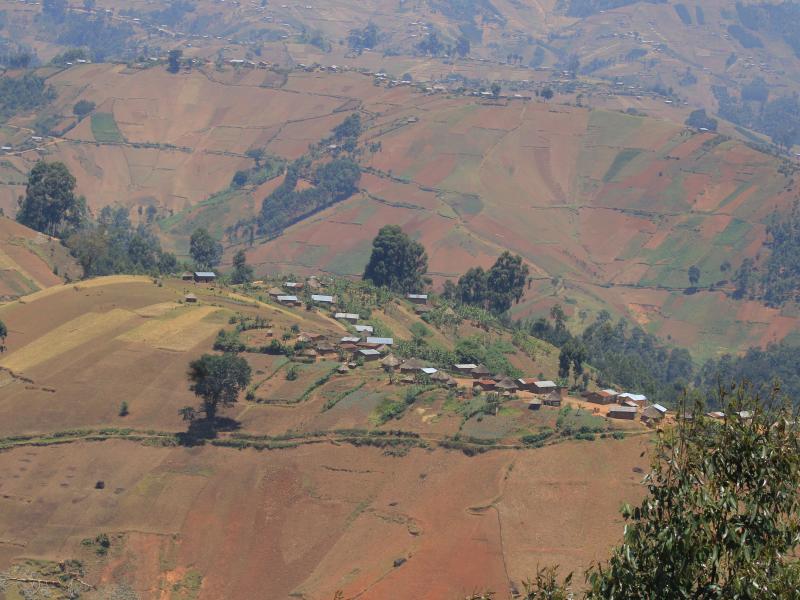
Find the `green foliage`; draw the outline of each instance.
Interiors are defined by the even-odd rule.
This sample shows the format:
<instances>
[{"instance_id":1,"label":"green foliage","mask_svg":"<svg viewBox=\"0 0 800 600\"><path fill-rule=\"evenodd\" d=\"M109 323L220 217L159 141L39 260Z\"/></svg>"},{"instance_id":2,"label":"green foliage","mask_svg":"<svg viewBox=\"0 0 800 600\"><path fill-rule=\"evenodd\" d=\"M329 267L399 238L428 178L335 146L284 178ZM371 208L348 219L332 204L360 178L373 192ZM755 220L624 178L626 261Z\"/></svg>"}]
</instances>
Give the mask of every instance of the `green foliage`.
<instances>
[{"instance_id":1,"label":"green foliage","mask_svg":"<svg viewBox=\"0 0 800 600\"><path fill-rule=\"evenodd\" d=\"M44 79L32 73L26 73L17 77L6 76L0 77L0 121L3 121L18 113L39 109L53 101L58 96L51 86L47 85Z\"/></svg>"},{"instance_id":2,"label":"green foliage","mask_svg":"<svg viewBox=\"0 0 800 600\"><path fill-rule=\"evenodd\" d=\"M706 113L705 109L697 109L691 113L684 123L688 126L699 129L707 129L716 132L718 127L718 123L716 119L709 117Z\"/></svg>"},{"instance_id":3,"label":"green foliage","mask_svg":"<svg viewBox=\"0 0 800 600\"><path fill-rule=\"evenodd\" d=\"M622 509L627 522L622 544L616 548L607 564L598 566L589 573L590 599L623 598L691 598L700 600L787 598L788 584L797 582L796 549L800 535L800 522L796 519L800 505L800 438L795 415L783 409L764 410L759 399L740 387L723 391L723 406L730 417L721 423L703 416L701 406L696 406L692 421L681 421L674 430L660 431L650 473L646 479L648 495L638 507ZM739 418L736 414L746 409L751 418Z\"/></svg>"},{"instance_id":4,"label":"green foliage","mask_svg":"<svg viewBox=\"0 0 800 600\"><path fill-rule=\"evenodd\" d=\"M127 402L128 401L122 401L119 410L118 414L120 417L124 417L129 415L129 406Z\"/></svg>"},{"instance_id":5,"label":"green foliage","mask_svg":"<svg viewBox=\"0 0 800 600\"><path fill-rule=\"evenodd\" d=\"M90 113L95 109L95 103L90 101L84 100L79 100L73 107L73 114L77 116L80 120L81 119Z\"/></svg>"},{"instance_id":6,"label":"green foliage","mask_svg":"<svg viewBox=\"0 0 800 600\"><path fill-rule=\"evenodd\" d=\"M213 345L213 349L218 351L230 353L237 353L245 351L246 348L244 343L240 340L238 330L220 330Z\"/></svg>"},{"instance_id":7,"label":"green foliage","mask_svg":"<svg viewBox=\"0 0 800 600\"><path fill-rule=\"evenodd\" d=\"M246 264L246 255L244 250L240 250L234 255L233 262L233 272L231 273L230 280L232 284L243 284L251 282L253 279L253 268Z\"/></svg>"},{"instance_id":8,"label":"green foliage","mask_svg":"<svg viewBox=\"0 0 800 600\"><path fill-rule=\"evenodd\" d=\"M314 187L299 191L295 189L303 171L308 169L305 159L299 159L288 166L284 181L263 201L258 220L259 231L272 235L278 235L287 227L335 203L346 199L356 192L361 173L358 164L349 158L337 158L316 168L310 176Z\"/></svg>"},{"instance_id":9,"label":"green foliage","mask_svg":"<svg viewBox=\"0 0 800 600\"><path fill-rule=\"evenodd\" d=\"M522 372L511 364L506 355L515 353L515 347L502 340L473 336L458 340L455 349L455 363L472 363L485 365L492 373L506 375L517 378L523 376Z\"/></svg>"},{"instance_id":10,"label":"green foliage","mask_svg":"<svg viewBox=\"0 0 800 600\"><path fill-rule=\"evenodd\" d=\"M735 297L751 297L763 300L768 306L779 307L789 302L800 303L800 201L796 201L788 213L776 211L771 214L767 226L767 238L764 243L764 249L768 251L759 263L750 258L745 259L734 275Z\"/></svg>"},{"instance_id":11,"label":"green foliage","mask_svg":"<svg viewBox=\"0 0 800 600\"><path fill-rule=\"evenodd\" d=\"M163 251L157 238L147 226L141 224L134 228L129 219L127 209L122 207L114 209L108 206L102 209L97 223L87 223L78 231L72 234L66 241L66 245L83 268L84 277L89 277L121 273L148 274L165 274L174 272L177 268L177 260L173 254Z\"/></svg>"},{"instance_id":12,"label":"green foliage","mask_svg":"<svg viewBox=\"0 0 800 600\"><path fill-rule=\"evenodd\" d=\"M754 347L749 349L742 355L733 356L729 354L707 361L699 371L695 379L695 385L706 393L711 403L716 406L721 403L717 393L719 381L748 381L757 393L763 396L768 395L778 382L783 393L800 406L800 363L797 359L800 354L800 346L786 341L775 344L770 344L765 348Z\"/></svg>"},{"instance_id":13,"label":"green foliage","mask_svg":"<svg viewBox=\"0 0 800 600\"><path fill-rule=\"evenodd\" d=\"M295 364L287 370L286 375L286 380L290 381L294 381L298 379L299 375L299 369Z\"/></svg>"},{"instance_id":14,"label":"green foliage","mask_svg":"<svg viewBox=\"0 0 800 600\"><path fill-rule=\"evenodd\" d=\"M351 49L361 52L364 49L374 49L378 42L379 36L378 28L375 24L370 22L363 28L350 30L348 37L348 44Z\"/></svg>"},{"instance_id":15,"label":"green foliage","mask_svg":"<svg viewBox=\"0 0 800 600\"><path fill-rule=\"evenodd\" d=\"M222 245L213 238L206 228L198 228L192 234L190 240L190 254L199 268L211 268L219 263L221 259L223 251Z\"/></svg>"},{"instance_id":16,"label":"green foliage","mask_svg":"<svg viewBox=\"0 0 800 600\"><path fill-rule=\"evenodd\" d=\"M6 324L0 319L0 353L4 352L6 348L5 343L6 339L8 335L8 330Z\"/></svg>"},{"instance_id":17,"label":"green foliage","mask_svg":"<svg viewBox=\"0 0 800 600\"><path fill-rule=\"evenodd\" d=\"M246 360L234 354L227 353L220 355L205 354L190 363L188 377L191 383L190 390L203 401L202 409L209 421L214 421L219 406L229 406L235 403L240 392L245 390L251 379L251 369Z\"/></svg>"},{"instance_id":18,"label":"green foliage","mask_svg":"<svg viewBox=\"0 0 800 600\"><path fill-rule=\"evenodd\" d=\"M535 434L528 434L521 437L522 444L538 447L542 445L548 439L553 436L555 432L550 428L545 428Z\"/></svg>"},{"instance_id":19,"label":"green foliage","mask_svg":"<svg viewBox=\"0 0 800 600\"><path fill-rule=\"evenodd\" d=\"M182 55L182 50L178 49L174 49L169 51L168 56L168 65L167 70L171 73L175 74L179 72L181 63Z\"/></svg>"},{"instance_id":20,"label":"green foliage","mask_svg":"<svg viewBox=\"0 0 800 600\"><path fill-rule=\"evenodd\" d=\"M523 295L529 272L528 266L522 263L522 258L505 250L487 273L481 267L471 268L459 279L456 291L456 296L462 303L477 305L488 309L497 314L505 312L510 308L513 302L519 302Z\"/></svg>"},{"instance_id":21,"label":"green foliage","mask_svg":"<svg viewBox=\"0 0 800 600\"><path fill-rule=\"evenodd\" d=\"M64 163L58 162L49 163L39 160L30 172L25 194L16 217L17 221L33 229L54 236L67 233L80 227L86 218L86 207L85 200L74 195L76 181Z\"/></svg>"},{"instance_id":22,"label":"green foliage","mask_svg":"<svg viewBox=\"0 0 800 600\"><path fill-rule=\"evenodd\" d=\"M427 269L427 255L423 246L410 238L396 225L385 225L379 232L372 244L372 253L363 275L363 279L397 292L418 292L424 284L423 277Z\"/></svg>"}]
</instances>

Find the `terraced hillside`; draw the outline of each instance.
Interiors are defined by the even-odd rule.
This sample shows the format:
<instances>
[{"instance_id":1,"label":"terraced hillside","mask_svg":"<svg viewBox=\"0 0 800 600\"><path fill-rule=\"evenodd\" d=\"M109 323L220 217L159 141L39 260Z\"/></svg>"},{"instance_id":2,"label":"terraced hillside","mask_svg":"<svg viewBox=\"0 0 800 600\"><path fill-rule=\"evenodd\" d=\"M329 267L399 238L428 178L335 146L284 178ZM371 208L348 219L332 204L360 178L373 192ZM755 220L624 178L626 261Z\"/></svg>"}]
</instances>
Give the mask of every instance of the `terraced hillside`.
<instances>
[{"instance_id":1,"label":"terraced hillside","mask_svg":"<svg viewBox=\"0 0 800 600\"><path fill-rule=\"evenodd\" d=\"M0 217L0 299L9 300L62 283L65 276L78 277L81 271L63 246L56 240L27 228L5 217Z\"/></svg>"},{"instance_id":2,"label":"terraced hillside","mask_svg":"<svg viewBox=\"0 0 800 600\"><path fill-rule=\"evenodd\" d=\"M321 268L337 274L359 275L366 263L370 241L382 224L399 222L427 246L435 282L457 277L470 265L487 266L506 247L523 255L533 269L533 286L514 314L540 313L557 301L590 312L605 308L636 321L702 356L780 339L796 329L795 313L729 299L730 277L745 257L757 253L765 237L765 223L772 210L788 208L795 195L796 166L715 133L691 131L666 120L511 97L496 101L421 90L413 86L376 85L371 77L359 73L293 72L277 83L271 70L225 68L170 75L161 67L139 70L109 65L84 65L58 72L48 80L60 91L54 109L65 114L78 99L91 100L114 123L123 141L97 140L90 118L84 119L62 137L6 159L23 174L37 159L63 160L78 179L78 188L94 210L116 202L128 206L135 221L152 211L167 244L185 253L192 229L207 225L218 237L259 213L263 199L282 182L279 165L255 183L238 187L230 184L236 170L257 168L247 151L259 148L275 160L295 160L329 135L348 115L359 113L364 124L357 159L363 168L360 193L289 228L275 240L230 238L227 257L243 246L259 271L315 271ZM696 294L689 294L688 268L696 264L701 272Z\"/></svg>"},{"instance_id":3,"label":"terraced hillside","mask_svg":"<svg viewBox=\"0 0 800 600\"><path fill-rule=\"evenodd\" d=\"M487 394L461 397L435 385L402 385L375 362L334 373L339 358L318 358L314 364L260 351L261 338L289 343L311 334L336 342L349 330L322 311L287 308L231 288L117 275L49 289L0 307L0 318L9 325L8 350L0 359L0 573L51 581L57 572L86 598L132 595L141 598L301 597L328 600L340 589L349 597L458 597L479 589L509 590L542 564L557 563L568 569L582 569L605 554L621 533L620 503L641 497L642 451L650 438L641 423L611 421L578 398L565 399L564 406L527 410L528 393L503 399L499 410L486 410ZM186 380L187 362L210 350L219 329L234 330L233 321L261 325L240 334L249 349L242 353L254 372L250 391L222 415L226 419L215 437L189 436L178 409L196 403ZM369 321L391 329L398 343L422 324L408 303L392 300L373 308ZM535 359L511 346L505 357L524 373L554 373L558 351L542 344ZM481 334L487 343L498 343L509 335L494 327L479 329L466 321L456 327L428 332L437 343L450 348L460 337ZM183 302L188 291L198 298L194 304ZM536 445L522 442L523 435L534 435ZM461 386L471 387L471 379L458 376ZM10 594L23 583L8 581ZM79 569L78 581L65 574Z\"/></svg>"}]
</instances>

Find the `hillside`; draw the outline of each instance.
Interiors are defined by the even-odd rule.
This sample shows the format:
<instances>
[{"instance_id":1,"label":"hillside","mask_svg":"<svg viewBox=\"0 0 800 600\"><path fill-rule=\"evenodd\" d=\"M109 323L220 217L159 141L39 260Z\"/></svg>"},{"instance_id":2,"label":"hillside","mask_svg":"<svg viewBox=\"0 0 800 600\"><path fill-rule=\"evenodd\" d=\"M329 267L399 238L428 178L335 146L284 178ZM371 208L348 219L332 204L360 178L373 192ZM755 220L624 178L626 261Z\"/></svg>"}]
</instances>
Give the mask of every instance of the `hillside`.
<instances>
[{"instance_id":1,"label":"hillside","mask_svg":"<svg viewBox=\"0 0 800 600\"><path fill-rule=\"evenodd\" d=\"M619 503L640 498L641 454L649 439L642 424L604 419L605 408L568 397L562 406L527 410L528 392L501 399L500 411L474 412L487 395L462 398L439 387L394 383L377 363L364 363L343 375L333 372L338 358L318 358L312 365L256 350L270 338L292 343L297 335L320 335L334 343L349 330L322 311L277 306L256 288L249 297L240 290L168 279L158 284L147 278L116 276L48 289L0 307L0 316L11 329L0 382L0 465L0 571L49 574L59 560L80 559L87 599L131 590L141 598L224 597L279 597L332 598L336 590L366 598L406 597L427 598L456 597L477 589L509 590L541 564L556 562L568 569L582 569L605 554L620 534ZM233 330L231 317L250 324L257 315L264 323L239 335L253 350L243 353L254 372L252 392L223 414L229 424L213 439L188 437L177 410L195 403L185 378L188 361L209 350L219 329ZM365 321L391 330L399 344L420 322L407 303L390 298ZM486 332L465 321L455 329L430 331L437 343L452 347L459 337L482 333L488 342L507 335L491 326ZM515 349L507 358L526 374L553 373L555 356L543 345L535 362ZM525 434L543 434L544 447L527 446L520 441ZM582 426L596 433L589 442L573 438ZM197 304L183 303L187 291L197 295ZM129 416L118 416L121 401L128 402ZM292 364L299 377L286 380ZM409 390L418 396L408 405Z\"/></svg>"},{"instance_id":2,"label":"hillside","mask_svg":"<svg viewBox=\"0 0 800 600\"><path fill-rule=\"evenodd\" d=\"M237 225L252 219L282 179L263 165L262 183L235 187L230 183L237 169L258 169L246 152L260 148L275 160L297 160L350 114L359 113L364 124L357 159L363 169L359 194L301 222L271 241L256 237L247 257L260 273L282 271L361 274L372 237L384 223L399 223L413 231L428 249L435 283L458 276L471 265L488 266L504 248L520 253L532 265L533 285L514 315L541 314L556 302L575 307L576 319L607 308L704 357L780 339L796 330L796 313L729 299L730 277L744 258L758 253L771 211L788 209L795 195L796 166L721 135L689 130L670 121L598 108L587 108L512 97L492 101L464 95L426 92L423 86L387 86L364 74L296 70L277 83L273 71L257 69L203 69L172 76L161 67L136 70L117 65L81 65L56 73L48 80L60 93L52 110L66 115L78 98L95 102L96 111L62 136L6 158L22 174L39 158L64 161L78 179L78 188L94 211L112 202L129 206L134 221L152 217L159 223L165 245L185 254L190 231L203 225L228 243L228 258L248 236L228 237ZM118 140L97 139L99 114L114 125ZM695 264L701 271L697 294L688 294L688 269Z\"/></svg>"},{"instance_id":3,"label":"hillside","mask_svg":"<svg viewBox=\"0 0 800 600\"><path fill-rule=\"evenodd\" d=\"M81 270L59 241L29 229L5 217L0 217L0 300L9 300L62 283L65 276L77 278Z\"/></svg>"},{"instance_id":4,"label":"hillside","mask_svg":"<svg viewBox=\"0 0 800 600\"><path fill-rule=\"evenodd\" d=\"M454 78L487 82L499 80L524 88L541 81L574 87L576 77L592 96L614 95L623 105L643 97L654 97L664 110L663 100L716 112L720 107L719 89L724 88L736 96L755 81L763 80L772 90L772 99L800 91L796 35L800 14L792 2L712 0L707 2L552 0L524 3L501 0L426 0L403 2L334 0L315 4L222 3L211 0L167 3L103 0L88 10L74 5L69 12L46 13L34 3L15 3L0 24L0 34L8 38L9 50L34 51L44 62L73 47L85 48L85 59L106 60L164 59L168 49L180 49L185 57L221 64L231 60L273 63L283 68L301 64L346 65L401 74L407 72L421 80ZM671 108L664 112L676 120L681 114ZM736 134L752 138L752 133L741 131Z\"/></svg>"}]
</instances>

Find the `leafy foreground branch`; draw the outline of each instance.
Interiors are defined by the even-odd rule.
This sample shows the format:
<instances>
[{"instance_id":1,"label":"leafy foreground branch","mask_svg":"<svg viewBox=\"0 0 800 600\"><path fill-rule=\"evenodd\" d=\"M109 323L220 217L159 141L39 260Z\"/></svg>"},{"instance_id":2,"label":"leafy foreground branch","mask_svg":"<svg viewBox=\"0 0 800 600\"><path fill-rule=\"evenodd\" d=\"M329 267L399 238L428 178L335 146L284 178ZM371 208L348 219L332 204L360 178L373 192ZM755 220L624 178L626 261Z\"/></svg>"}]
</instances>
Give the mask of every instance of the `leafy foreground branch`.
<instances>
[{"instance_id":1,"label":"leafy foreground branch","mask_svg":"<svg viewBox=\"0 0 800 600\"><path fill-rule=\"evenodd\" d=\"M571 588L571 577L559 582L555 568L543 569L525 588L525 600L555 600L581 597L590 600L656 599L755 600L797 598L800 587L800 565L796 555L800 534L799 496L800 484L800 445L796 415L786 406L778 407L770 400L762 404L745 386L720 391L728 417L721 422L704 416L700 404L672 429L659 432L651 468L645 482L649 493L639 506L622 508L626 523L623 540L606 563L594 565L586 574L587 591L579 593ZM471 600L490 599L492 594L475 595Z\"/></svg>"}]
</instances>

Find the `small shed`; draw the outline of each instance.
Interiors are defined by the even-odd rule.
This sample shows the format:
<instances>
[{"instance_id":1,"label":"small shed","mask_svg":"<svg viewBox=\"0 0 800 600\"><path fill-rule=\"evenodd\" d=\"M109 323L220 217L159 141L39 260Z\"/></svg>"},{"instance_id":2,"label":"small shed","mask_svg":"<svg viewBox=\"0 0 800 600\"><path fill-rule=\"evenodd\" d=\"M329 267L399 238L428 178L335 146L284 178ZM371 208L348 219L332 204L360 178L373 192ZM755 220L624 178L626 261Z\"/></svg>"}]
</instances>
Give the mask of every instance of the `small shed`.
<instances>
[{"instance_id":1,"label":"small shed","mask_svg":"<svg viewBox=\"0 0 800 600\"><path fill-rule=\"evenodd\" d=\"M423 305L428 303L428 294L422 294L410 293L405 296L409 301L415 304L419 304Z\"/></svg>"},{"instance_id":2,"label":"small shed","mask_svg":"<svg viewBox=\"0 0 800 600\"><path fill-rule=\"evenodd\" d=\"M357 355L365 361L369 362L377 360L380 358L380 354L377 350L365 348L357 350Z\"/></svg>"},{"instance_id":3,"label":"small shed","mask_svg":"<svg viewBox=\"0 0 800 600\"><path fill-rule=\"evenodd\" d=\"M518 390L518 386L514 379L510 377L505 377L496 384L496 388L503 391L513 392Z\"/></svg>"},{"instance_id":4,"label":"small shed","mask_svg":"<svg viewBox=\"0 0 800 600\"><path fill-rule=\"evenodd\" d=\"M186 281L192 281L194 278L194 273L190 272L183 272L181 275L181 280Z\"/></svg>"},{"instance_id":5,"label":"small shed","mask_svg":"<svg viewBox=\"0 0 800 600\"><path fill-rule=\"evenodd\" d=\"M197 303L198 299L196 295L190 293L185 295L184 299L186 303Z\"/></svg>"},{"instance_id":6,"label":"small shed","mask_svg":"<svg viewBox=\"0 0 800 600\"><path fill-rule=\"evenodd\" d=\"M327 342L323 342L317 344L316 348L318 353L322 356L332 355L337 353L337 349L331 344Z\"/></svg>"},{"instance_id":7,"label":"small shed","mask_svg":"<svg viewBox=\"0 0 800 600\"><path fill-rule=\"evenodd\" d=\"M725 413L720 411L712 411L708 413L707 412L707 416L713 419L720 420L724 420L725 418Z\"/></svg>"},{"instance_id":8,"label":"small shed","mask_svg":"<svg viewBox=\"0 0 800 600\"><path fill-rule=\"evenodd\" d=\"M349 368L347 364L342 363L336 368L337 372L341 374L345 374L349 372Z\"/></svg>"},{"instance_id":9,"label":"small shed","mask_svg":"<svg viewBox=\"0 0 800 600\"><path fill-rule=\"evenodd\" d=\"M388 372L393 372L397 367L401 365L402 361L391 353L381 360L381 364L384 369Z\"/></svg>"},{"instance_id":10,"label":"small shed","mask_svg":"<svg viewBox=\"0 0 800 600\"><path fill-rule=\"evenodd\" d=\"M612 389L606 389L596 392L590 392L586 397L587 401L598 404L605 405L614 403L619 393Z\"/></svg>"},{"instance_id":11,"label":"small shed","mask_svg":"<svg viewBox=\"0 0 800 600\"><path fill-rule=\"evenodd\" d=\"M334 316L335 319L349 322L352 324L356 324L359 319L360 319L360 315L353 313L349 313L337 312Z\"/></svg>"},{"instance_id":12,"label":"small shed","mask_svg":"<svg viewBox=\"0 0 800 600\"><path fill-rule=\"evenodd\" d=\"M353 336L345 336L340 339L340 344L356 344L361 341L359 337Z\"/></svg>"},{"instance_id":13,"label":"small shed","mask_svg":"<svg viewBox=\"0 0 800 600\"><path fill-rule=\"evenodd\" d=\"M216 279L216 274L213 272L208 272L198 271L193 274L194 281L198 283L213 283Z\"/></svg>"},{"instance_id":14,"label":"small shed","mask_svg":"<svg viewBox=\"0 0 800 600\"><path fill-rule=\"evenodd\" d=\"M618 395L617 398L617 402L621 404L625 404L629 402L636 406L643 407L647 401L647 396L640 394L635 394L626 392Z\"/></svg>"},{"instance_id":15,"label":"small shed","mask_svg":"<svg viewBox=\"0 0 800 600\"><path fill-rule=\"evenodd\" d=\"M541 408L543 401L539 398L534 398L528 401L527 400L528 409L533 410L538 410Z\"/></svg>"},{"instance_id":16,"label":"small shed","mask_svg":"<svg viewBox=\"0 0 800 600\"><path fill-rule=\"evenodd\" d=\"M284 282L284 287L291 290L299 290L303 288L303 283L299 282Z\"/></svg>"},{"instance_id":17,"label":"small shed","mask_svg":"<svg viewBox=\"0 0 800 600\"><path fill-rule=\"evenodd\" d=\"M455 364L453 367L456 372L463 374L468 374L478 366L471 363L464 363L462 364Z\"/></svg>"},{"instance_id":18,"label":"small shed","mask_svg":"<svg viewBox=\"0 0 800 600\"><path fill-rule=\"evenodd\" d=\"M559 391L553 390L550 394L545 397L543 401L544 405L549 406L556 407L560 407L562 399Z\"/></svg>"},{"instance_id":19,"label":"small shed","mask_svg":"<svg viewBox=\"0 0 800 600\"><path fill-rule=\"evenodd\" d=\"M490 379L478 379L473 382L473 388L479 388L485 391L490 391L496 389L497 384L494 380Z\"/></svg>"},{"instance_id":20,"label":"small shed","mask_svg":"<svg viewBox=\"0 0 800 600\"><path fill-rule=\"evenodd\" d=\"M632 407L616 405L609 408L608 415L609 418L618 419L633 420L635 417L638 411L637 407Z\"/></svg>"},{"instance_id":21,"label":"small shed","mask_svg":"<svg viewBox=\"0 0 800 600\"><path fill-rule=\"evenodd\" d=\"M293 295L282 295L277 297L277 300L280 304L288 306L297 306L301 304L297 296Z\"/></svg>"},{"instance_id":22,"label":"small shed","mask_svg":"<svg viewBox=\"0 0 800 600\"><path fill-rule=\"evenodd\" d=\"M484 365L480 364L470 371L471 374L474 379L482 379L487 378L491 375L491 371Z\"/></svg>"},{"instance_id":23,"label":"small shed","mask_svg":"<svg viewBox=\"0 0 800 600\"><path fill-rule=\"evenodd\" d=\"M643 423L652 424L660 422L664 417L664 413L657 409L655 405L644 408L642 413L640 419Z\"/></svg>"},{"instance_id":24,"label":"small shed","mask_svg":"<svg viewBox=\"0 0 800 600\"><path fill-rule=\"evenodd\" d=\"M438 369L431 367L424 367L419 370L426 375L431 376L435 375L438 371Z\"/></svg>"},{"instance_id":25,"label":"small shed","mask_svg":"<svg viewBox=\"0 0 800 600\"><path fill-rule=\"evenodd\" d=\"M335 300L334 296L328 295L312 294L311 297L312 302L323 304L330 305L334 304Z\"/></svg>"},{"instance_id":26,"label":"small shed","mask_svg":"<svg viewBox=\"0 0 800 600\"><path fill-rule=\"evenodd\" d=\"M419 371L427 365L420 360L415 358L407 360L400 365L400 371L403 373L409 373Z\"/></svg>"},{"instance_id":27,"label":"small shed","mask_svg":"<svg viewBox=\"0 0 800 600\"><path fill-rule=\"evenodd\" d=\"M366 337L366 343L371 345L380 346L392 346L394 342L393 343L393 338L389 337Z\"/></svg>"},{"instance_id":28,"label":"small shed","mask_svg":"<svg viewBox=\"0 0 800 600\"><path fill-rule=\"evenodd\" d=\"M355 325L354 327L357 332L360 333L373 333L374 329L373 326L367 325Z\"/></svg>"}]
</instances>

